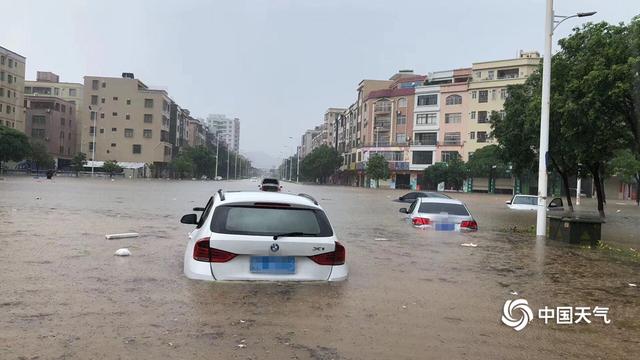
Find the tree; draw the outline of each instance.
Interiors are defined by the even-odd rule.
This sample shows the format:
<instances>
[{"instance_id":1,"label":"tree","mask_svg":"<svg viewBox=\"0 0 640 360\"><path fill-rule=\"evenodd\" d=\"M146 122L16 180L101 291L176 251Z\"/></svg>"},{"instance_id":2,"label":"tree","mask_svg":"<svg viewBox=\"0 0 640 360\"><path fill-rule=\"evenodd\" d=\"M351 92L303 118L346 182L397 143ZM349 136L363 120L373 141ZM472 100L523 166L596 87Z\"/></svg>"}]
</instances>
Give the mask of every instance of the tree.
<instances>
[{"instance_id":1,"label":"tree","mask_svg":"<svg viewBox=\"0 0 640 360\"><path fill-rule=\"evenodd\" d=\"M447 162L447 174L446 181L447 185L451 186L456 190L461 190L463 186L464 182L469 176L468 167L460 157L454 157Z\"/></svg>"},{"instance_id":2,"label":"tree","mask_svg":"<svg viewBox=\"0 0 640 360\"><path fill-rule=\"evenodd\" d=\"M631 183L636 182L636 197L637 205L640 206L640 162L629 149L616 151L616 157L611 161L612 170L619 175L624 182Z\"/></svg>"},{"instance_id":3,"label":"tree","mask_svg":"<svg viewBox=\"0 0 640 360\"><path fill-rule=\"evenodd\" d=\"M113 174L122 172L122 167L118 164L116 160L108 160L106 161L105 161L102 167L104 171L109 173L110 177L111 179L113 175Z\"/></svg>"},{"instance_id":4,"label":"tree","mask_svg":"<svg viewBox=\"0 0 640 360\"><path fill-rule=\"evenodd\" d=\"M187 148L184 154L185 159L189 159L189 161L193 166L193 170L197 178L204 175L209 177L213 177L215 173L215 165L216 161L215 156L207 147L201 146L193 148ZM220 157L226 162L227 149L224 147L224 157L222 156L223 152L223 148L221 145L220 150ZM226 171L226 167L222 168Z\"/></svg>"},{"instance_id":5,"label":"tree","mask_svg":"<svg viewBox=\"0 0 640 360\"><path fill-rule=\"evenodd\" d=\"M71 163L73 169L76 173L76 176L79 176L79 172L83 170L86 164L86 154L79 152L72 158Z\"/></svg>"},{"instance_id":6,"label":"tree","mask_svg":"<svg viewBox=\"0 0 640 360\"><path fill-rule=\"evenodd\" d=\"M366 173L370 179L374 179L376 182L376 187L379 187L379 179L389 179L389 168L388 163L384 156L376 153L370 156L369 157L366 168Z\"/></svg>"},{"instance_id":7,"label":"tree","mask_svg":"<svg viewBox=\"0 0 640 360\"><path fill-rule=\"evenodd\" d=\"M327 178L336 172L336 170L342 165L342 158L338 152L333 148L326 145L322 145L314 150L302 160L300 165L301 171L300 173L306 178L313 181L318 180L322 183L325 183Z\"/></svg>"},{"instance_id":8,"label":"tree","mask_svg":"<svg viewBox=\"0 0 640 360\"><path fill-rule=\"evenodd\" d=\"M27 136L23 133L14 129L0 125L0 175L3 162L11 161L15 161L17 162L22 160L29 156L31 149Z\"/></svg>"},{"instance_id":9,"label":"tree","mask_svg":"<svg viewBox=\"0 0 640 360\"><path fill-rule=\"evenodd\" d=\"M187 156L183 154L174 159L171 164L171 167L175 173L178 178L181 179L186 175L191 174L193 167L191 160Z\"/></svg>"},{"instance_id":10,"label":"tree","mask_svg":"<svg viewBox=\"0 0 640 360\"><path fill-rule=\"evenodd\" d=\"M437 190L438 184L442 182L446 182L448 177L448 167L447 163L443 162L438 162L428 167L424 170L423 185L426 189Z\"/></svg>"},{"instance_id":11,"label":"tree","mask_svg":"<svg viewBox=\"0 0 640 360\"><path fill-rule=\"evenodd\" d=\"M31 140L31 151L29 159L32 163L36 165L36 171L39 171L40 167L47 169L54 167L55 163L54 159L50 155L48 151L47 145L43 142L38 140Z\"/></svg>"}]
</instances>

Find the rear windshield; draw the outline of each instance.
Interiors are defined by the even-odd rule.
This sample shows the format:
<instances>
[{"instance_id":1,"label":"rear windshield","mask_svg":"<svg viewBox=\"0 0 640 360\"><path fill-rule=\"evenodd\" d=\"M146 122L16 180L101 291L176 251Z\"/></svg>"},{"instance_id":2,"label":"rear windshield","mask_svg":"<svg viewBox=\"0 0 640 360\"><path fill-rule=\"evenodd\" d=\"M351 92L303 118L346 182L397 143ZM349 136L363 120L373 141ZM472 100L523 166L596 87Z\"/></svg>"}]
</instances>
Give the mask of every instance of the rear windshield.
<instances>
[{"instance_id":1,"label":"rear windshield","mask_svg":"<svg viewBox=\"0 0 640 360\"><path fill-rule=\"evenodd\" d=\"M468 216L469 214L465 207L459 204L443 203L421 203L419 210L420 213L430 213L432 214L447 213L450 215Z\"/></svg>"},{"instance_id":2,"label":"rear windshield","mask_svg":"<svg viewBox=\"0 0 640 360\"><path fill-rule=\"evenodd\" d=\"M322 237L328 237L333 235L330 224L323 211L315 209L243 206L220 206L215 209L211 225L211 230L216 233L271 236L293 232L300 232L306 234L303 236Z\"/></svg>"},{"instance_id":3,"label":"rear windshield","mask_svg":"<svg viewBox=\"0 0 640 360\"><path fill-rule=\"evenodd\" d=\"M516 196L513 201L513 204L533 205L537 205L538 198L536 197L532 197Z\"/></svg>"},{"instance_id":4,"label":"rear windshield","mask_svg":"<svg viewBox=\"0 0 640 360\"><path fill-rule=\"evenodd\" d=\"M276 184L276 185L278 184L278 180L276 179L263 179L262 183L265 184Z\"/></svg>"},{"instance_id":5,"label":"rear windshield","mask_svg":"<svg viewBox=\"0 0 640 360\"><path fill-rule=\"evenodd\" d=\"M421 197L425 197L440 198L451 198L448 196L443 194L437 193L427 193L424 195L419 196Z\"/></svg>"}]
</instances>

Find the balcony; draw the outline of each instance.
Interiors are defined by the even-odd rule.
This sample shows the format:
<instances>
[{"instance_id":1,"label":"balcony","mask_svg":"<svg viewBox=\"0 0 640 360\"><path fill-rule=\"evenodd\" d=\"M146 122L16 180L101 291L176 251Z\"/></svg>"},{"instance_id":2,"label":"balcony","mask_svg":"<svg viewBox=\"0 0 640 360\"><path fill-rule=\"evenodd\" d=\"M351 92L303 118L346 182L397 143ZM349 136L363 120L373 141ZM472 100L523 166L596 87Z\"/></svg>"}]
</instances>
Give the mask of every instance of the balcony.
<instances>
[{"instance_id":1,"label":"balcony","mask_svg":"<svg viewBox=\"0 0 640 360\"><path fill-rule=\"evenodd\" d=\"M391 103L377 103L376 105L375 103L374 112L377 113L390 113L391 111Z\"/></svg>"},{"instance_id":2,"label":"balcony","mask_svg":"<svg viewBox=\"0 0 640 360\"><path fill-rule=\"evenodd\" d=\"M462 144L461 140L447 140L445 139L442 144L444 146L462 146Z\"/></svg>"},{"instance_id":3,"label":"balcony","mask_svg":"<svg viewBox=\"0 0 640 360\"><path fill-rule=\"evenodd\" d=\"M411 145L424 146L437 146L438 144L439 143L435 140L427 139L417 139L413 141L412 140Z\"/></svg>"}]
</instances>

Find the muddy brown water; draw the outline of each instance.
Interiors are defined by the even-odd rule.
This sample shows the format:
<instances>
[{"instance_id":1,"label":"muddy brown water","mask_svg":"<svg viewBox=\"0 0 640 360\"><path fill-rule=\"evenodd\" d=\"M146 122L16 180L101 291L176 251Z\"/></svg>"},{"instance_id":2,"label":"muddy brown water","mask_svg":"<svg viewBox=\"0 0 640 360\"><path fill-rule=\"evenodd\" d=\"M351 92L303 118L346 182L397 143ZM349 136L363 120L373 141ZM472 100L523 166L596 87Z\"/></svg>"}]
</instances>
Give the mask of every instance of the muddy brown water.
<instances>
[{"instance_id":1,"label":"muddy brown water","mask_svg":"<svg viewBox=\"0 0 640 360\"><path fill-rule=\"evenodd\" d=\"M598 359L636 358L640 347L640 288L627 285L640 282L639 262L605 252L550 242L539 244L532 235L506 231L514 225L522 229L535 223L534 213L510 213L503 203L509 197L472 194L452 195L466 202L481 227L478 233L463 235L417 230L404 223L398 209L406 205L391 201L403 192L393 191L285 184L285 191L309 193L318 199L327 212L340 240L346 244L350 275L348 281L334 284L210 283L186 279L181 272L188 227L177 221L194 206L203 205L214 190L221 186L229 190L258 188L256 183L247 180L234 182L101 180L60 178L50 181L27 178L6 178L0 185L0 359L443 359L593 358ZM504 301L517 298L527 299L534 310L544 306L609 306L610 325L592 317L593 324L547 325L537 318L519 333L500 322ZM604 235L624 246L638 247L638 211L631 206L611 204L611 216ZM105 233L138 232L142 235L134 239L104 240ZM127 246L133 254L125 259L113 256L114 250ZM467 242L477 243L477 248L459 246Z\"/></svg>"}]
</instances>

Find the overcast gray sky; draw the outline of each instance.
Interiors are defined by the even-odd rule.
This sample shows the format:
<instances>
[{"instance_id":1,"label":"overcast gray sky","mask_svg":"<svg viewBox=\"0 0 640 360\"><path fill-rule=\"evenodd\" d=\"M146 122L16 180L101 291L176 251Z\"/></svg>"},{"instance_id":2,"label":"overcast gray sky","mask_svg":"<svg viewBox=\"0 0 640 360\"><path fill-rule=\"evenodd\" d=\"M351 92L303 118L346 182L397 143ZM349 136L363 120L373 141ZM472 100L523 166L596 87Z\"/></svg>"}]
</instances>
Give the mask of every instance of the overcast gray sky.
<instances>
[{"instance_id":1,"label":"overcast gray sky","mask_svg":"<svg viewBox=\"0 0 640 360\"><path fill-rule=\"evenodd\" d=\"M51 71L60 74L62 81L81 82L84 75L120 76L121 72L132 72L148 85L166 88L174 100L197 116L205 117L209 113L223 113L241 118L241 152L251 153L260 166L272 165L254 154L260 151L279 159L286 145L296 146L304 130L320 124L326 107L346 107L355 100L357 83L363 79L386 79L399 69L413 69L419 73L470 66L473 62L515 57L519 49L543 51L545 0L367 1L328 0L216 1L179 0L146 1L20 0L4 5L0 44L27 57L27 79L35 79L36 70ZM639 0L555 0L556 14L570 14L580 11L598 11L591 21L627 22L640 12ZM571 19L556 31L556 39L567 35L583 19Z\"/></svg>"}]
</instances>

